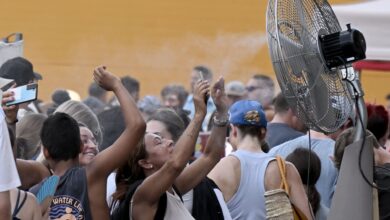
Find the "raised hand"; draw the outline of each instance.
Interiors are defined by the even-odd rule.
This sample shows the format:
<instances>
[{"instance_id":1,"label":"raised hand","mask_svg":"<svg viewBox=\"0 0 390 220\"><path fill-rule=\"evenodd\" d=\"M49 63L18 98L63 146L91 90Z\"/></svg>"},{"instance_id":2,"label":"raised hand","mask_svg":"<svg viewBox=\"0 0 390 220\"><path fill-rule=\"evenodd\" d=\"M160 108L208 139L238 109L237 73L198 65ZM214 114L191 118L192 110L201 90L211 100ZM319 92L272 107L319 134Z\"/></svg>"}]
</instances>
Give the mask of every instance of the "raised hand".
<instances>
[{"instance_id":1,"label":"raised hand","mask_svg":"<svg viewBox=\"0 0 390 220\"><path fill-rule=\"evenodd\" d=\"M2 107L6 116L6 121L9 123L15 122L17 119L17 115L19 107L19 105L6 106L6 103L14 100L14 96L13 92L8 90L8 91L3 92L2 101ZM12 88L13 88L17 85L16 84L11 87Z\"/></svg>"},{"instance_id":2,"label":"raised hand","mask_svg":"<svg viewBox=\"0 0 390 220\"><path fill-rule=\"evenodd\" d=\"M217 113L222 114L223 114L227 113L228 109L228 102L227 97L225 93L224 82L224 78L222 77L220 77L214 84L211 89L211 96L216 107Z\"/></svg>"},{"instance_id":3,"label":"raised hand","mask_svg":"<svg viewBox=\"0 0 390 220\"><path fill-rule=\"evenodd\" d=\"M93 72L95 82L100 86L106 90L111 91L113 91L115 88L116 87L121 84L121 82L119 78L108 71L107 71L105 66L97 66L99 67L95 68L94 73Z\"/></svg>"},{"instance_id":4,"label":"raised hand","mask_svg":"<svg viewBox=\"0 0 390 220\"><path fill-rule=\"evenodd\" d=\"M204 116L207 112L207 108L205 100L205 98L208 92L209 92L210 86L208 82L209 81L202 80L200 80L195 84L194 89L193 96L195 108L195 114L199 113L200 114Z\"/></svg>"}]
</instances>

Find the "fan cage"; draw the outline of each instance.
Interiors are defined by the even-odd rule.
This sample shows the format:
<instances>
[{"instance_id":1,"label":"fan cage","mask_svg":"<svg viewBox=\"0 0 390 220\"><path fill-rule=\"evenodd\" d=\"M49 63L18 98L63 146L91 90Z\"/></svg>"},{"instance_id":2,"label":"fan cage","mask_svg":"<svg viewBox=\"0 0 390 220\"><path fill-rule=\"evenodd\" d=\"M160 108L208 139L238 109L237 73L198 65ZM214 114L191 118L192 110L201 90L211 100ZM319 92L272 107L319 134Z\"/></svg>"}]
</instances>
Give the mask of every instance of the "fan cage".
<instances>
[{"instance_id":1,"label":"fan cage","mask_svg":"<svg viewBox=\"0 0 390 220\"><path fill-rule=\"evenodd\" d=\"M329 70L326 66L321 55L318 44L319 34L328 34L342 31L334 13L327 1L323 0L270 0L268 4L267 15L267 23L268 41L269 49L277 79L283 94L291 107L295 113L309 128L326 133L332 133L342 126L351 115L353 109L352 100L345 83L342 79L340 69Z\"/></svg>"}]
</instances>

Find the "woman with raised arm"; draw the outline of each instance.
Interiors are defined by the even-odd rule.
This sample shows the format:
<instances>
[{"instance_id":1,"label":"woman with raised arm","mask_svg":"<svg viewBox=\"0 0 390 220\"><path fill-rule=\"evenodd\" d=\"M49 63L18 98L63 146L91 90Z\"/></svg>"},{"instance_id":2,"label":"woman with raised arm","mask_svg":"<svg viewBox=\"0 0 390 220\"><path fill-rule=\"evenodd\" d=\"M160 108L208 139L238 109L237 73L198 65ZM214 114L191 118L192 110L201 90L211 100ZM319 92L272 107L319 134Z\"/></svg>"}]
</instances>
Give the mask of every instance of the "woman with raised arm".
<instances>
[{"instance_id":1,"label":"woman with raised arm","mask_svg":"<svg viewBox=\"0 0 390 220\"><path fill-rule=\"evenodd\" d=\"M68 115L64 113L57 113L49 117L44 123L41 134L42 145L44 154L54 174L60 177L50 209L49 215L51 219L55 219L63 217L70 212L79 218L88 219L109 219L109 213L106 201L106 183L108 175L127 161L129 157L133 154L145 131L145 123L134 101L122 84L119 78L108 72L104 66L99 66L94 71L94 78L97 83L106 90L113 91L119 101L121 109L123 113L126 126L119 138L106 150L100 153L84 166L80 166L79 155L84 146L82 140L84 134L80 132L79 124ZM92 133L89 131L88 142L94 142ZM6 97L11 100L14 97Z\"/></svg>"},{"instance_id":2,"label":"woman with raised arm","mask_svg":"<svg viewBox=\"0 0 390 220\"><path fill-rule=\"evenodd\" d=\"M205 81L199 81L196 85L194 94L195 110L195 115L193 119L178 141L174 149L172 140L167 140L158 133L152 133L147 131L144 140L144 144L148 155L143 159L139 160L138 163L144 170L146 178L140 185L135 192L130 203L130 219L152 219L155 217L161 195L166 193L167 197L167 208L165 214L165 219L193 219L191 215L185 208L173 186L176 179L183 170L192 155L193 147L196 142L198 134L201 128L202 123L207 112L204 98L209 89L209 84ZM162 156L168 157L164 160Z\"/></svg>"},{"instance_id":3,"label":"woman with raised arm","mask_svg":"<svg viewBox=\"0 0 390 220\"><path fill-rule=\"evenodd\" d=\"M119 206L115 208L111 219L194 219L191 215L184 207L179 195L187 192L199 184L220 158L221 152L224 148L226 129L227 123L222 124L222 117L227 118L223 82L222 77L213 87L211 91L211 95L216 103L219 114L218 118L221 123L213 129L212 134L202 157L191 164L187 166L186 165L190 158L194 148L203 119L206 113L205 95L208 90L208 83L204 81L199 81L196 85L195 95L194 97L196 109L195 117L183 133L183 124L177 114L173 110L165 109L158 110L150 119L147 124L147 131L144 139L144 143L140 145L135 157L129 159L128 165L118 171L117 182L117 190L113 197L116 202L119 202Z\"/></svg>"}]
</instances>

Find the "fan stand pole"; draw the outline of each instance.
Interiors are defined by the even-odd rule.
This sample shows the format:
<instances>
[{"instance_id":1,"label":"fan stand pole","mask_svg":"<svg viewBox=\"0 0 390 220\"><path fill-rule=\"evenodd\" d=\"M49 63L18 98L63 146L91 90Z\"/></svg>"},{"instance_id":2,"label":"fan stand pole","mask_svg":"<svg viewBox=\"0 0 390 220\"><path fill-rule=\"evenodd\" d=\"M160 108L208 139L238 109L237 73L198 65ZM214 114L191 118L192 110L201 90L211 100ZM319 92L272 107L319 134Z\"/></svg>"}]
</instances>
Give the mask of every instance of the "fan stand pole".
<instances>
[{"instance_id":1,"label":"fan stand pole","mask_svg":"<svg viewBox=\"0 0 390 220\"><path fill-rule=\"evenodd\" d=\"M373 219L373 189L364 180L359 170L359 153L362 146L362 139L365 134L365 130L367 122L367 114L362 91L355 91L361 88L359 80L352 80L355 95L358 97L358 107L362 117L363 127L360 123L360 120L357 121L356 134L353 143L345 148L337 184L330 211L328 216L328 220L368 220ZM364 148L362 154L362 159L361 163L362 169L365 175L372 184L373 180L373 141L371 137L367 137L364 144Z\"/></svg>"}]
</instances>

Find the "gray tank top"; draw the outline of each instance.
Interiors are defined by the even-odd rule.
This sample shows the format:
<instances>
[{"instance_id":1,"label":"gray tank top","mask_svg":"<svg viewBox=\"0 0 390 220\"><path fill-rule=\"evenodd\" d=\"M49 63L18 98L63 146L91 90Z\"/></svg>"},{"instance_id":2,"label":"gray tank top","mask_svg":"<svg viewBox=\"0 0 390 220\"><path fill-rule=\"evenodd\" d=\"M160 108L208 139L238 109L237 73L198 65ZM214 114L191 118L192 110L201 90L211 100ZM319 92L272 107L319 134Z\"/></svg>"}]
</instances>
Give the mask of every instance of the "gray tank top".
<instances>
[{"instance_id":1,"label":"gray tank top","mask_svg":"<svg viewBox=\"0 0 390 220\"><path fill-rule=\"evenodd\" d=\"M255 153L242 150L238 150L229 154L234 156L240 160L241 174L240 183L236 193L233 196L227 203L227 206L231 214L232 219L242 219L249 220L266 219L265 203L264 194L265 190L264 186L265 172L269 162L275 158L263 153Z\"/></svg>"},{"instance_id":2,"label":"gray tank top","mask_svg":"<svg viewBox=\"0 0 390 220\"><path fill-rule=\"evenodd\" d=\"M50 214L49 212L50 219L67 219L88 220L92 220L91 211L90 212L88 193L87 181L85 168L81 167L75 167L70 169L61 177L56 190L50 209Z\"/></svg>"}]
</instances>

